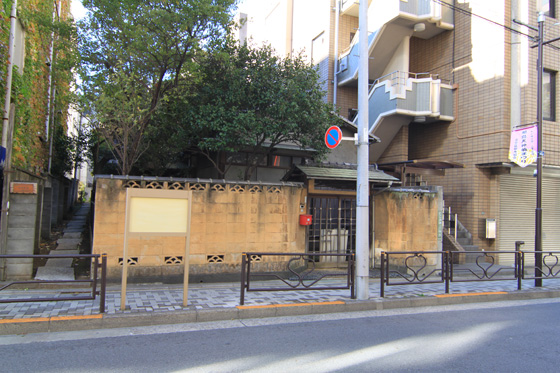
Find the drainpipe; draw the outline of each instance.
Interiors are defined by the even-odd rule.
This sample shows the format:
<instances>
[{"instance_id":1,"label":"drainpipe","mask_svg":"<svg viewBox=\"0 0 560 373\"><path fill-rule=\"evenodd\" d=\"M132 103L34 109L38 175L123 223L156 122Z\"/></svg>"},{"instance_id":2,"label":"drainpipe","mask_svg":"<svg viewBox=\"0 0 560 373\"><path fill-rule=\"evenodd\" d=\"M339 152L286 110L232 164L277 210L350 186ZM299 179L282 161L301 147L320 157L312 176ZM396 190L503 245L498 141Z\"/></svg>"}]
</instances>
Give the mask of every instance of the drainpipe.
<instances>
[{"instance_id":1,"label":"drainpipe","mask_svg":"<svg viewBox=\"0 0 560 373\"><path fill-rule=\"evenodd\" d=\"M56 92L56 85L53 84L52 91L52 99L53 103L51 106L51 113L50 115L53 120L53 128L51 132L50 130L50 139L47 140L50 141L49 146L48 167L48 174L51 174L52 161L53 153L54 128L54 103Z\"/></svg>"},{"instance_id":2,"label":"drainpipe","mask_svg":"<svg viewBox=\"0 0 560 373\"><path fill-rule=\"evenodd\" d=\"M334 68L333 91L333 109L336 110L337 98L337 93L338 81L337 77L338 67L338 58L339 36L339 29L340 7L340 0L335 0L335 25L334 48Z\"/></svg>"},{"instance_id":3,"label":"drainpipe","mask_svg":"<svg viewBox=\"0 0 560 373\"><path fill-rule=\"evenodd\" d=\"M8 62L6 84L5 102L4 109L3 121L2 138L2 146L7 149L8 143L8 135L9 117L11 98L11 94L13 63L13 57L15 45L15 33L17 18L17 0L14 0L11 11L10 20L9 50L8 55Z\"/></svg>"},{"instance_id":4,"label":"drainpipe","mask_svg":"<svg viewBox=\"0 0 560 373\"><path fill-rule=\"evenodd\" d=\"M48 63L49 67L49 73L47 83L47 105L45 123L45 141L48 141L49 137L50 123L51 92L52 86L53 58L54 46L54 30L51 34L51 39L49 57ZM58 4L56 1L53 9L52 20L54 23L58 6Z\"/></svg>"},{"instance_id":5,"label":"drainpipe","mask_svg":"<svg viewBox=\"0 0 560 373\"><path fill-rule=\"evenodd\" d=\"M78 169L78 165L77 158L81 151L79 144L80 138L81 140L82 128L83 115L81 112L79 121L77 134L78 140L78 144L76 148L76 157L74 160L74 174L72 188L72 207L74 204L78 199L78 179L77 175Z\"/></svg>"},{"instance_id":6,"label":"drainpipe","mask_svg":"<svg viewBox=\"0 0 560 373\"><path fill-rule=\"evenodd\" d=\"M4 180L3 178L2 194L0 242L0 254L6 254L7 250L7 236L9 200L9 190L12 142L11 137L13 129L15 106L11 105L11 93L13 66L13 59L15 44L15 34L17 18L17 0L13 0L10 17L10 28L7 71L5 95L5 103L3 116L2 145L6 150L6 158L3 172ZM6 261L4 259L0 261L0 280L5 280L6 274Z\"/></svg>"}]
</instances>

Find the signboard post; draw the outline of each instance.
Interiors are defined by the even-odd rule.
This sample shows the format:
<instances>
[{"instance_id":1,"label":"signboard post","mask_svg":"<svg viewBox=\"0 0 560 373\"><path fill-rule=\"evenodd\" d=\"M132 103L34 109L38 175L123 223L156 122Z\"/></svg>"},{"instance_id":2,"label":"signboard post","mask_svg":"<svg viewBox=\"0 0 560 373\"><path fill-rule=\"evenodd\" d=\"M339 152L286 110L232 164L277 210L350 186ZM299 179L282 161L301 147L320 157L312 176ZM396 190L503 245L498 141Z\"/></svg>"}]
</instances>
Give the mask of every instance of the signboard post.
<instances>
[{"instance_id":1,"label":"signboard post","mask_svg":"<svg viewBox=\"0 0 560 373\"><path fill-rule=\"evenodd\" d=\"M183 306L187 307L188 289L190 242L190 230L192 199L192 191L174 190L136 189L128 188L126 195L126 206L125 223L121 296L121 310L125 310L126 304L126 296L128 261L128 237L163 236L174 236L185 237L184 273L183 296Z\"/></svg>"}]
</instances>

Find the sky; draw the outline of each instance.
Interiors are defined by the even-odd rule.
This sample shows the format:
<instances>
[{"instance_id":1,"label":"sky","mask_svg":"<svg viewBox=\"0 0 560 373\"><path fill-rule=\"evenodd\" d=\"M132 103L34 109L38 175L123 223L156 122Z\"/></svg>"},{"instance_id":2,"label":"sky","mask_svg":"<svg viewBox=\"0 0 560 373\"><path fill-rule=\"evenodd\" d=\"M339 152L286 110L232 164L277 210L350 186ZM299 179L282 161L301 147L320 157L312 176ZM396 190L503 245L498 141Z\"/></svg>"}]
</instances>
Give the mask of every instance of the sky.
<instances>
[{"instance_id":1,"label":"sky","mask_svg":"<svg viewBox=\"0 0 560 373\"><path fill-rule=\"evenodd\" d=\"M76 21L80 20L84 17L86 13L86 9L82 6L81 0L72 0L71 3L71 11Z\"/></svg>"}]
</instances>

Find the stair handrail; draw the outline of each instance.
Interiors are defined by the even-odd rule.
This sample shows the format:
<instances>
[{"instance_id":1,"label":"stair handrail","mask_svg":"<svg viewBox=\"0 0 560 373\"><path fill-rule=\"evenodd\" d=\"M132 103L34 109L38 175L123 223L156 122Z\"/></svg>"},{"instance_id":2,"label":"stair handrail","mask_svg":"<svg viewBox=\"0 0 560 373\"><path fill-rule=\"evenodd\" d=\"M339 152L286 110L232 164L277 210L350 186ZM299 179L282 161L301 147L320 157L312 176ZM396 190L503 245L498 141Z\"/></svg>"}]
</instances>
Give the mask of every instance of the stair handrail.
<instances>
[{"instance_id":1,"label":"stair handrail","mask_svg":"<svg viewBox=\"0 0 560 373\"><path fill-rule=\"evenodd\" d=\"M451 221L452 211L450 206L448 207L447 208L447 220L449 224L448 225L448 234L451 235ZM457 215L458 214L454 214L454 238L456 242L457 240L458 222ZM443 215L444 219L444 227L445 225L445 206Z\"/></svg>"},{"instance_id":2,"label":"stair handrail","mask_svg":"<svg viewBox=\"0 0 560 373\"><path fill-rule=\"evenodd\" d=\"M416 73L404 71L396 70L380 77L374 80L374 82L369 85L371 91L378 84L383 81L390 80L390 81L399 80L396 84L391 83L391 86L397 85L404 85L406 84L405 80L410 78L417 79L428 78L435 79L439 79L439 74L433 74L428 72ZM400 82L401 79L403 83Z\"/></svg>"}]
</instances>

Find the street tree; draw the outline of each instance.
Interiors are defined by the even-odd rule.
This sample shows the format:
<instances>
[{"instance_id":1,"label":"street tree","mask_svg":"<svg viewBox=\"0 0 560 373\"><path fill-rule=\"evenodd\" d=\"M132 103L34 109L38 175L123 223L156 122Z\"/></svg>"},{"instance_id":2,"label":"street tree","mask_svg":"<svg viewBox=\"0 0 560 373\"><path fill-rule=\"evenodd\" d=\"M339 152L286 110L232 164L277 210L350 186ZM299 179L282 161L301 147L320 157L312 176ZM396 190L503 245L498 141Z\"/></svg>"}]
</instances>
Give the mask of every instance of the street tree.
<instances>
[{"instance_id":1,"label":"street tree","mask_svg":"<svg viewBox=\"0 0 560 373\"><path fill-rule=\"evenodd\" d=\"M95 130L103 137L118 161L119 170L123 174L128 174L137 160L147 148L143 138L149 127L157 125L153 122L154 113L174 92L190 81L194 57L203 50L219 42L229 32L235 0L197 0L181 1L163 0L157 1L135 0L84 0L83 4L90 12L87 18L79 24L80 34L80 50L84 64L82 71L82 90L91 105L91 113L96 118L89 118L90 122L96 124Z\"/></svg>"},{"instance_id":2,"label":"street tree","mask_svg":"<svg viewBox=\"0 0 560 373\"><path fill-rule=\"evenodd\" d=\"M193 92L171 104L180 114L175 116L184 136L184 142L191 145L191 150L205 156L223 177L232 164L223 153L244 153L247 160L243 178L249 180L257 167L270 155L277 151L280 145L289 144L308 150L313 149L317 158L327 151L322 143L325 131L336 120L332 113L332 105L327 105L316 68L309 64L302 54L284 58L278 57L270 46L255 47L231 42L221 49L212 52L200 59L199 70L200 77Z\"/></svg>"}]
</instances>

